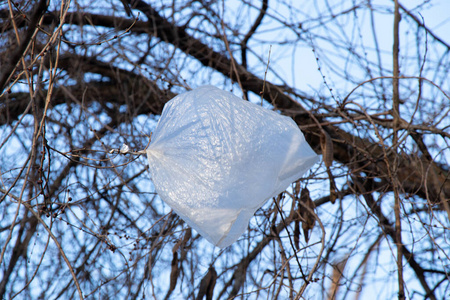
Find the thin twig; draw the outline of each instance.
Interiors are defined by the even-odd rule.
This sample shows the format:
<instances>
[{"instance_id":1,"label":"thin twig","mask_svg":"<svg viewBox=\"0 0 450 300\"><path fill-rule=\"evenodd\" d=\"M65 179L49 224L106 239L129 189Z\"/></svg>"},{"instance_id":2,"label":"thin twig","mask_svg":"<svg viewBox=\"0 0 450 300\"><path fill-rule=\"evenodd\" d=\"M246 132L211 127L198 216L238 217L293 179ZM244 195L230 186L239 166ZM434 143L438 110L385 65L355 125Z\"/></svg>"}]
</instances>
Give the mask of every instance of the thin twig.
<instances>
[{"instance_id":1,"label":"thin twig","mask_svg":"<svg viewBox=\"0 0 450 300\"><path fill-rule=\"evenodd\" d=\"M263 103L265 89L267 74L270 62L270 57L271 53L272 45L270 45L268 59L266 69L265 71L263 85L261 93L261 105L262 107Z\"/></svg>"},{"instance_id":2,"label":"thin twig","mask_svg":"<svg viewBox=\"0 0 450 300\"><path fill-rule=\"evenodd\" d=\"M397 251L397 262L398 284L399 291L398 292L398 299L401 300L405 299L405 290L403 276L403 263L402 244L401 221L401 204L396 175L398 167L398 160L396 155L392 164L389 163L386 153L385 158L389 176L391 180L395 199L394 209L395 215L395 231ZM399 5L398 0L394 0L395 6L393 36L394 41L393 46L393 115L394 119L393 126L393 151L397 153L398 129L401 121L400 114L399 78L398 77L400 73L399 66L399 51L400 47L399 28L401 18L399 10Z\"/></svg>"},{"instance_id":3,"label":"thin twig","mask_svg":"<svg viewBox=\"0 0 450 300\"><path fill-rule=\"evenodd\" d=\"M84 299L80 285L73 269L70 262L65 254L65 253L57 239L53 234L49 227L47 225L42 219L36 211L34 211L32 207L27 203L23 202L22 204L36 217L43 226L50 236L55 243L59 251L67 265L71 274L77 289L79 296L80 300Z\"/></svg>"}]
</instances>

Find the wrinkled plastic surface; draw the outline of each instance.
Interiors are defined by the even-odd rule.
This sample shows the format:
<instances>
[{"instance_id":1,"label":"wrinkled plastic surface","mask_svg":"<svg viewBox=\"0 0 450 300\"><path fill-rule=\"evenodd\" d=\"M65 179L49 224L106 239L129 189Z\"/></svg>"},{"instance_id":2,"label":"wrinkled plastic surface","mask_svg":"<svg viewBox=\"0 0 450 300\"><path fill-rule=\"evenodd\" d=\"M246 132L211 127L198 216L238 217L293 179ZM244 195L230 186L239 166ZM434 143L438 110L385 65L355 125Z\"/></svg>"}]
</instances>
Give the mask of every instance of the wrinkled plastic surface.
<instances>
[{"instance_id":1,"label":"wrinkled plastic surface","mask_svg":"<svg viewBox=\"0 0 450 300\"><path fill-rule=\"evenodd\" d=\"M293 120L239 98L230 93L211 86L204 86L177 96L166 104L147 151L149 166L155 188L160 197L189 225L209 241L219 247L224 248L236 241L245 231L252 216L267 200L283 191L294 181L298 179L320 159L306 142L303 135Z\"/></svg>"}]
</instances>

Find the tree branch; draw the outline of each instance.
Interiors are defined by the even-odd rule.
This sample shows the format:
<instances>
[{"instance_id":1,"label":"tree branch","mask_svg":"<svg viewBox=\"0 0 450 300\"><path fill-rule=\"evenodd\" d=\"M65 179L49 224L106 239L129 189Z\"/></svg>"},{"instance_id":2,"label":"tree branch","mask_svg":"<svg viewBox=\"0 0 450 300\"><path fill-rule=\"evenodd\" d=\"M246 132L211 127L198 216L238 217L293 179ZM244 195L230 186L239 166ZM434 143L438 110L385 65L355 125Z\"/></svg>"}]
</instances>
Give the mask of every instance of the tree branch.
<instances>
[{"instance_id":1,"label":"tree branch","mask_svg":"<svg viewBox=\"0 0 450 300\"><path fill-rule=\"evenodd\" d=\"M241 53L242 65L246 70L247 68L247 44L250 39L257 29L261 23L265 15L268 8L268 0L263 0L262 2L262 6L260 10L260 12L257 18L251 28L247 33L241 42Z\"/></svg>"},{"instance_id":2,"label":"tree branch","mask_svg":"<svg viewBox=\"0 0 450 300\"><path fill-rule=\"evenodd\" d=\"M394 227L390 222L388 218L383 214L381 208L377 202L373 199L373 195L367 191L363 184L354 176L352 176L353 181L356 185L356 189L363 197L370 210L377 218L378 222L384 233L391 237L395 244L401 245L401 252L405 259L408 263L415 273L426 293L426 296L433 300L437 300L433 292L429 286L425 278L425 271L416 260L414 254L409 251L406 246L398 242L397 237L396 231Z\"/></svg>"},{"instance_id":3,"label":"tree branch","mask_svg":"<svg viewBox=\"0 0 450 300\"><path fill-rule=\"evenodd\" d=\"M134 8L138 9L146 15L149 20L146 24L146 30L140 20L130 30L138 33L147 32L160 38L164 41L173 45L188 55L192 56L205 66L209 67L229 78L234 80L234 74L230 74L231 59L215 51L187 33L185 28L177 26L161 16L149 5L142 1L133 1ZM388 179L387 167L377 159L383 157L384 149L379 145L369 140L350 134L335 126L321 126L329 134L333 141L334 160L339 162L354 170L362 170L372 176L380 178L387 187L392 190L391 183ZM288 112L299 125L309 125L303 129L309 143L313 145L320 145L320 138L321 128L316 127L305 108L289 96L288 89L278 86L259 78L245 69L240 65L236 65L237 72L240 77L244 89L259 95L265 83L265 91L264 98L278 109ZM402 188L405 192L417 195L434 203L440 203L440 193L450 198L450 180L444 181L438 192L433 184L431 176L423 166L425 161L414 156L400 155L396 158L391 154L389 161L398 160L398 181L402 183ZM117 26L122 23L123 29L130 25L123 19L119 18L113 23L113 19L85 13L82 18L76 19L88 25L87 18L92 21L91 25L108 26ZM101 65L102 72L106 72L107 67L112 70L108 64L97 61L92 67L88 62L81 68L91 68L92 73ZM446 173L450 171L443 167L435 167L438 174ZM297 94L296 97L303 100L315 100L305 95ZM155 112L163 108L161 103L155 107ZM152 103L157 99L152 99L146 103ZM75 18L75 13L71 16Z\"/></svg>"},{"instance_id":4,"label":"tree branch","mask_svg":"<svg viewBox=\"0 0 450 300\"><path fill-rule=\"evenodd\" d=\"M19 43L19 47L10 55L8 60L6 64L2 66L2 70L0 73L0 95L8 83L19 61L23 56L25 52L28 48L30 44L33 40L33 38L37 30L37 26L41 18L42 14L46 11L47 7L47 0L40 0L36 6L32 15L26 32L23 39Z\"/></svg>"},{"instance_id":5,"label":"tree branch","mask_svg":"<svg viewBox=\"0 0 450 300\"><path fill-rule=\"evenodd\" d=\"M450 45L440 38L435 34L420 20L405 7L401 4L399 2L399 7L411 18L416 22L418 26L424 28L425 31L433 37L433 38L444 46L449 50L450 50Z\"/></svg>"}]
</instances>

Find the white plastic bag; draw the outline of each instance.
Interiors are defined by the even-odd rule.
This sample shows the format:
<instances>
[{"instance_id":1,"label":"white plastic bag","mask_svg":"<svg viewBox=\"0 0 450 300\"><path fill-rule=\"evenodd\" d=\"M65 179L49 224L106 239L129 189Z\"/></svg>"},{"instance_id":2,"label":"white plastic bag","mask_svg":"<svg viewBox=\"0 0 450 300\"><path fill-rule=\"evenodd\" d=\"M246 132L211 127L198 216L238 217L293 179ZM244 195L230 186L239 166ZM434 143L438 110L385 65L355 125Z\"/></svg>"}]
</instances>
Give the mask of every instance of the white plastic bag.
<instances>
[{"instance_id":1,"label":"white plastic bag","mask_svg":"<svg viewBox=\"0 0 450 300\"><path fill-rule=\"evenodd\" d=\"M267 200L283 191L294 181L298 179L320 159L306 142L303 135L293 120L239 98L230 93L211 86L204 86L177 96L166 104L147 151L149 166L155 188L161 198L189 225L209 241L219 247L224 248L236 241L245 231L252 216Z\"/></svg>"}]
</instances>

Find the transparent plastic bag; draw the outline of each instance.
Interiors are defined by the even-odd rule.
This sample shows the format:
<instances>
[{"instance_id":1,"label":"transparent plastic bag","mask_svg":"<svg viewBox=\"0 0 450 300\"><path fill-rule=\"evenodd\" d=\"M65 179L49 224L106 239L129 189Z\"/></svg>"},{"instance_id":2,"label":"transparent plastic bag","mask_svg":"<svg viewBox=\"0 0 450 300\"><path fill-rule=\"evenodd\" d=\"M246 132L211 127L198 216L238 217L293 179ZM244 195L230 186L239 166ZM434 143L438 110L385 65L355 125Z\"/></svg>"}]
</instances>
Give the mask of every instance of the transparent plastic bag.
<instances>
[{"instance_id":1,"label":"transparent plastic bag","mask_svg":"<svg viewBox=\"0 0 450 300\"><path fill-rule=\"evenodd\" d=\"M319 157L310 147L298 127L292 119L243 100L230 93L211 86L204 86L177 96L166 104L147 151L148 160L153 183L159 196L189 225L209 241L219 247L224 248L236 241L245 231L252 216L266 201L283 191L294 181L298 179L318 161Z\"/></svg>"}]
</instances>

